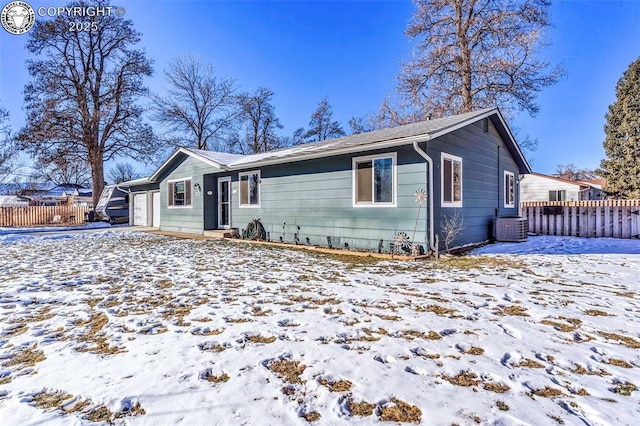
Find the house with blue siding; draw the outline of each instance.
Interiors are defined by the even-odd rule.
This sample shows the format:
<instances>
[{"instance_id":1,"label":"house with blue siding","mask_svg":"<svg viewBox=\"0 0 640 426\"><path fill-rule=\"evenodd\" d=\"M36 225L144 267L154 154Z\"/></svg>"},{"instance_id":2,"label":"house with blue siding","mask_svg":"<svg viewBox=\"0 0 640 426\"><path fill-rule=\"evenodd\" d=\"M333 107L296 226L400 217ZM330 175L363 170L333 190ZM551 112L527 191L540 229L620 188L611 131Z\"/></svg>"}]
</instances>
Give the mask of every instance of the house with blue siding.
<instances>
[{"instance_id":1,"label":"house with blue siding","mask_svg":"<svg viewBox=\"0 0 640 426\"><path fill-rule=\"evenodd\" d=\"M251 220L259 218L270 240L317 245L387 251L392 243L404 239L427 250L435 249L437 235L442 242L442 225L448 218L459 217L462 233L452 244L458 246L492 240L495 220L500 216L518 216L520 177L531 170L502 115L496 107L468 113L250 155L240 155L182 148L177 149L144 183L156 185L158 214L144 215L156 217L161 230L202 235L210 231L226 229L244 229Z\"/></svg>"}]
</instances>

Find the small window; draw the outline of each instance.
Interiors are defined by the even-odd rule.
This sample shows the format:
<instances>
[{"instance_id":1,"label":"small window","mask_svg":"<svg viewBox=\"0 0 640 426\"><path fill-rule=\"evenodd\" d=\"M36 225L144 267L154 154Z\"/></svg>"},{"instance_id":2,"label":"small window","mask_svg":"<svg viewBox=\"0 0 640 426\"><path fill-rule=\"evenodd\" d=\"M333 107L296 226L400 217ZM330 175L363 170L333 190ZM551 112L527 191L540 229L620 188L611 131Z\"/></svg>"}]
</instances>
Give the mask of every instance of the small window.
<instances>
[{"instance_id":1,"label":"small window","mask_svg":"<svg viewBox=\"0 0 640 426\"><path fill-rule=\"evenodd\" d=\"M395 206L395 193L396 153L381 156L371 157L358 157L353 159L354 199L354 206Z\"/></svg>"},{"instance_id":2,"label":"small window","mask_svg":"<svg viewBox=\"0 0 640 426\"><path fill-rule=\"evenodd\" d=\"M190 207L192 204L191 190L192 183L191 179L183 179L185 180L168 181L168 205L172 207Z\"/></svg>"},{"instance_id":3,"label":"small window","mask_svg":"<svg viewBox=\"0 0 640 426\"><path fill-rule=\"evenodd\" d=\"M489 120L488 118L484 118L482 124L483 122L483 131L484 133L488 133L489 131Z\"/></svg>"},{"instance_id":4,"label":"small window","mask_svg":"<svg viewBox=\"0 0 640 426\"><path fill-rule=\"evenodd\" d=\"M443 153L442 152L441 163L441 186L442 198L441 203L442 207L462 207L462 158Z\"/></svg>"},{"instance_id":5,"label":"small window","mask_svg":"<svg viewBox=\"0 0 640 426\"><path fill-rule=\"evenodd\" d=\"M553 191L549 191L549 201L566 201L566 190L551 190Z\"/></svg>"},{"instance_id":6,"label":"small window","mask_svg":"<svg viewBox=\"0 0 640 426\"><path fill-rule=\"evenodd\" d=\"M515 205L515 177L514 173L508 171L504 171L504 208L513 208Z\"/></svg>"},{"instance_id":7,"label":"small window","mask_svg":"<svg viewBox=\"0 0 640 426\"><path fill-rule=\"evenodd\" d=\"M240 189L240 207L260 207L260 172L258 171L239 173Z\"/></svg>"}]
</instances>

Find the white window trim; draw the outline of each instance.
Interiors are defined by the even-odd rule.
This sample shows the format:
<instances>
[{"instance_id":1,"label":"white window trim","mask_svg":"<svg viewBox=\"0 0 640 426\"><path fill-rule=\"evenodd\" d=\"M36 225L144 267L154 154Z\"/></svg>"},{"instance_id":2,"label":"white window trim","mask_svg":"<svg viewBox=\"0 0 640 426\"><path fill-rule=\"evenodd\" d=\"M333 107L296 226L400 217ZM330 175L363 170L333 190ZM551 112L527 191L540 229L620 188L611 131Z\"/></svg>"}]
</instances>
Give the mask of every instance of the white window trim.
<instances>
[{"instance_id":1,"label":"white window trim","mask_svg":"<svg viewBox=\"0 0 640 426\"><path fill-rule=\"evenodd\" d=\"M503 200L504 208L514 208L515 204L516 184L515 175L514 173L506 170L504 170L503 179L503 186L504 184L503 192L504 190L503 196ZM513 199L510 204L508 198L509 193L508 192L508 188L506 184L507 176L509 176L512 178L513 186Z\"/></svg>"},{"instance_id":2,"label":"white window trim","mask_svg":"<svg viewBox=\"0 0 640 426\"><path fill-rule=\"evenodd\" d=\"M397 207L397 189L398 185L397 176L397 153L395 152L365 156L355 157L352 158L352 206L355 208L374 208ZM393 181L392 186L392 202L385 202L357 203L357 187L356 183L357 179L357 163L367 161L372 161L383 158L392 158L392 177Z\"/></svg>"},{"instance_id":3,"label":"white window trim","mask_svg":"<svg viewBox=\"0 0 640 426\"><path fill-rule=\"evenodd\" d=\"M170 202L168 187L167 188L167 209L193 209L193 201L194 193L193 189L194 183L192 177L186 177L184 178L180 178L168 180L167 179L166 184L170 184L175 182L186 181L191 181L191 204L182 206L171 205Z\"/></svg>"},{"instance_id":4,"label":"white window trim","mask_svg":"<svg viewBox=\"0 0 640 426\"><path fill-rule=\"evenodd\" d=\"M261 179L261 173L259 169L250 171L242 172L238 174L238 202L239 208L246 209L256 208L260 208L262 200L261 189L262 184ZM253 174L258 174L258 204L242 204L242 196L241 189L242 191L241 178L244 176L252 175Z\"/></svg>"},{"instance_id":5,"label":"white window trim","mask_svg":"<svg viewBox=\"0 0 640 426\"><path fill-rule=\"evenodd\" d=\"M441 169L440 176L441 186L440 190L441 194L441 207L452 207L461 208L463 205L462 201L463 199L463 161L461 157L456 156L442 152L441 155ZM445 159L455 161L459 161L461 166L460 169L460 201L456 202L446 202L444 199L444 163Z\"/></svg>"}]
</instances>

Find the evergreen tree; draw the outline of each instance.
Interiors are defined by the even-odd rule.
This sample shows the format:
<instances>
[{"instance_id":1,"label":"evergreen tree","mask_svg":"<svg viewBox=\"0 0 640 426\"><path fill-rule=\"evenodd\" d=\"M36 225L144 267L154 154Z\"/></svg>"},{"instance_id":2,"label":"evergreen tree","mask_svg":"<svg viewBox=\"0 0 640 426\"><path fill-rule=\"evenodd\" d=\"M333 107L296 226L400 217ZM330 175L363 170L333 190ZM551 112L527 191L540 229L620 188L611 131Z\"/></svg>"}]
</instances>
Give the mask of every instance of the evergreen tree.
<instances>
[{"instance_id":1,"label":"evergreen tree","mask_svg":"<svg viewBox=\"0 0 640 426\"><path fill-rule=\"evenodd\" d=\"M605 131L606 136L603 144L607 158L601 161L601 168L600 172L607 180L605 190L621 198L634 199L640 198L640 57L629 66L629 67L617 84L616 89L616 101L609 107L609 111L605 116L606 120Z\"/></svg>"},{"instance_id":2,"label":"evergreen tree","mask_svg":"<svg viewBox=\"0 0 640 426\"><path fill-rule=\"evenodd\" d=\"M309 124L309 129L303 136L305 142L310 142L323 141L329 139L337 138L346 135L342 127L338 121L333 121L333 114L331 105L328 102L327 98L325 96L320 102L317 109L311 116Z\"/></svg>"}]
</instances>

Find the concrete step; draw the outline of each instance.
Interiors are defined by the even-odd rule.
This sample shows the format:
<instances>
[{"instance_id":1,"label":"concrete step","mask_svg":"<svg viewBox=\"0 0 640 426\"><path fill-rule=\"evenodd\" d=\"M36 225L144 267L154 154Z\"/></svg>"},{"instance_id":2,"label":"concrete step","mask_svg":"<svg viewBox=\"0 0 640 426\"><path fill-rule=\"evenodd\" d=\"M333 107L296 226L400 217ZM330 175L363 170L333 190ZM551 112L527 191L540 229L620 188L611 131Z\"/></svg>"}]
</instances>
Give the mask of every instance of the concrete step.
<instances>
[{"instance_id":1,"label":"concrete step","mask_svg":"<svg viewBox=\"0 0 640 426\"><path fill-rule=\"evenodd\" d=\"M212 230L206 230L203 232L203 236L215 238L232 238L240 234L237 228L232 228L234 229Z\"/></svg>"}]
</instances>

